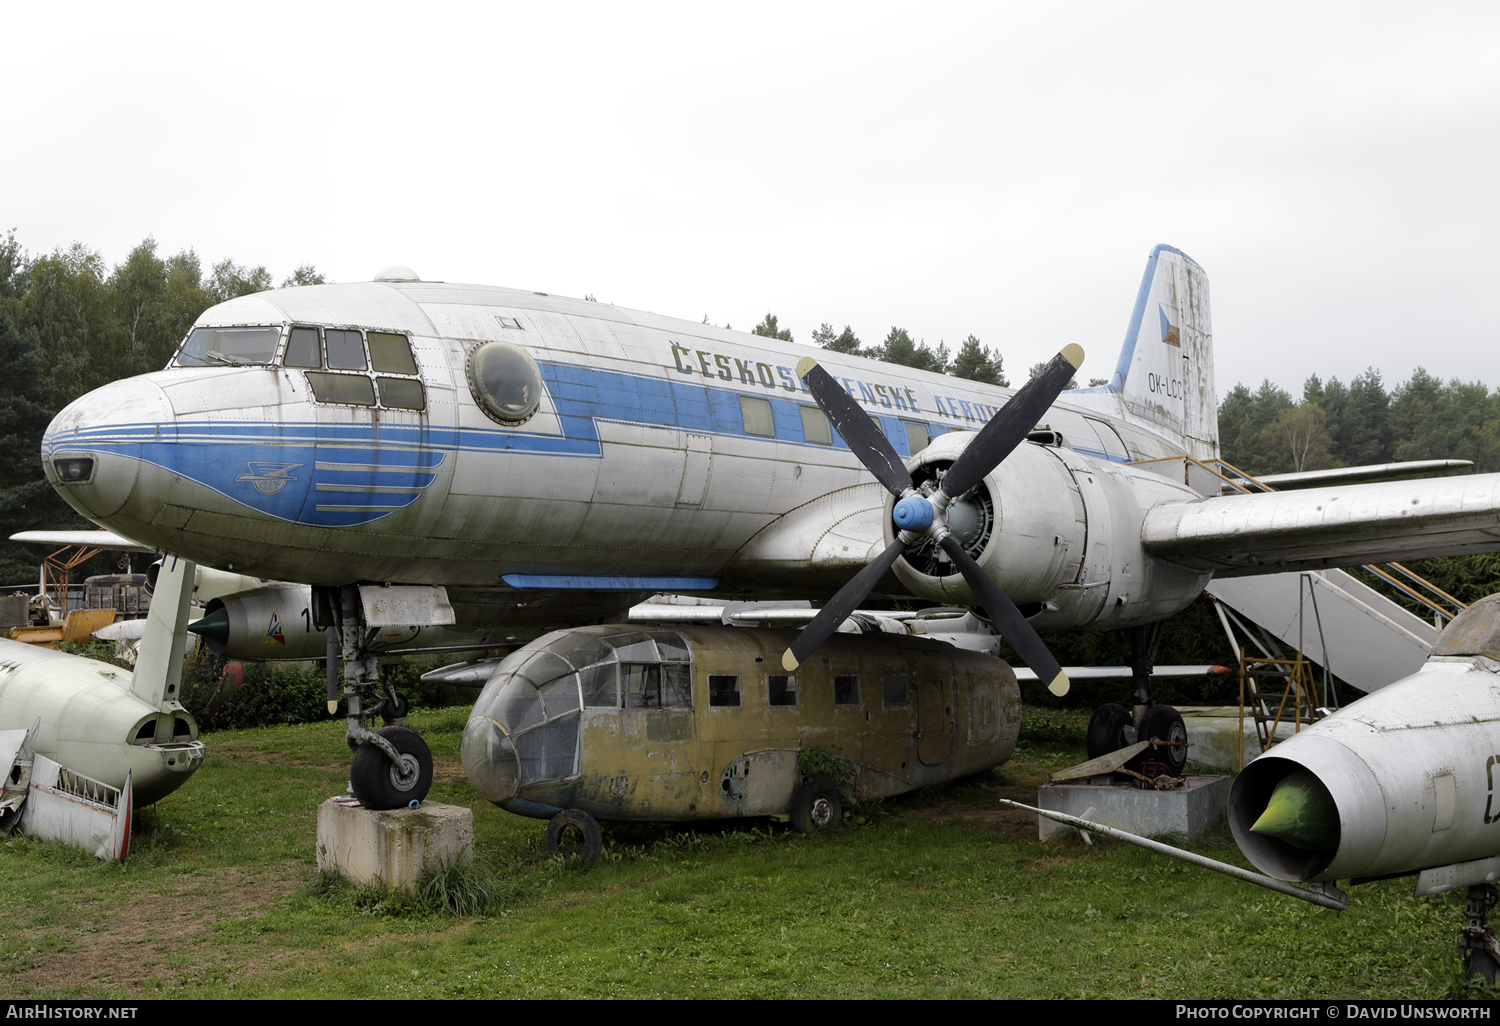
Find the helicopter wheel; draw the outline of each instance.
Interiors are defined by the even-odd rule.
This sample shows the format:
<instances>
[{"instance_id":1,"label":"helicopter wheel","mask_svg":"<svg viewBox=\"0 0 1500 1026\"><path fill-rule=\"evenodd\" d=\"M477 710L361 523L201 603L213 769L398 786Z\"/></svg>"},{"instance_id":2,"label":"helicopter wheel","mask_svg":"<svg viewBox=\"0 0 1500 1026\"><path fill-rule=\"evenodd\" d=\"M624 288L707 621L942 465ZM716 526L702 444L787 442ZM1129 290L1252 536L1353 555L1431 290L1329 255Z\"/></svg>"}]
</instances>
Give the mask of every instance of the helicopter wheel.
<instances>
[{"instance_id":1,"label":"helicopter wheel","mask_svg":"<svg viewBox=\"0 0 1500 1026\"><path fill-rule=\"evenodd\" d=\"M577 856L586 865L593 864L602 854L602 835L597 821L588 813L582 810L570 809L559 812L549 820L545 839L546 849L549 853L561 855L567 860Z\"/></svg>"},{"instance_id":2,"label":"helicopter wheel","mask_svg":"<svg viewBox=\"0 0 1500 1026\"><path fill-rule=\"evenodd\" d=\"M838 789L826 780L814 779L806 782L794 793L789 810L791 825L806 836L838 829L841 823L842 812Z\"/></svg>"},{"instance_id":3,"label":"helicopter wheel","mask_svg":"<svg viewBox=\"0 0 1500 1026\"><path fill-rule=\"evenodd\" d=\"M350 767L350 784L353 795L366 809L385 810L407 807L411 802L424 800L430 790L433 774L433 760L428 746L414 730L401 726L388 726L376 732L394 746L401 758L400 766L393 764L380 748L368 742L362 744L355 750Z\"/></svg>"},{"instance_id":4,"label":"helicopter wheel","mask_svg":"<svg viewBox=\"0 0 1500 1026\"><path fill-rule=\"evenodd\" d=\"M1132 726L1132 716L1124 706L1117 703L1109 703L1097 708L1092 714L1087 731L1086 749L1088 758L1093 759L1112 753L1133 743L1125 734L1125 729Z\"/></svg>"}]
</instances>

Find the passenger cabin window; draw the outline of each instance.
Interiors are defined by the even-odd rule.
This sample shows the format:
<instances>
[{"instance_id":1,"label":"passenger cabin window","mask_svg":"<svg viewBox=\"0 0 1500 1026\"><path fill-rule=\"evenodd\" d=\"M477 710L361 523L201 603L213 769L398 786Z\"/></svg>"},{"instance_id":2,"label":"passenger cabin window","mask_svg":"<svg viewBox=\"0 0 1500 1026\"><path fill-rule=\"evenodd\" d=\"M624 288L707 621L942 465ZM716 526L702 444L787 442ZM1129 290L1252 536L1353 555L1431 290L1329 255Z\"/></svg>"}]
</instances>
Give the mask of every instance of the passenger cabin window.
<instances>
[{"instance_id":1,"label":"passenger cabin window","mask_svg":"<svg viewBox=\"0 0 1500 1026\"><path fill-rule=\"evenodd\" d=\"M189 367L222 365L227 366L267 365L273 361L281 336L281 328L272 326L255 326L251 327L202 327L194 329L178 355L176 362L178 366Z\"/></svg>"},{"instance_id":2,"label":"passenger cabin window","mask_svg":"<svg viewBox=\"0 0 1500 1026\"><path fill-rule=\"evenodd\" d=\"M797 685L795 676L781 675L769 675L768 680L768 701L770 706L797 706Z\"/></svg>"},{"instance_id":3,"label":"passenger cabin window","mask_svg":"<svg viewBox=\"0 0 1500 1026\"><path fill-rule=\"evenodd\" d=\"M832 430L830 421L824 412L819 408L806 406L801 406L800 411L805 440L810 443L824 445L832 445Z\"/></svg>"},{"instance_id":4,"label":"passenger cabin window","mask_svg":"<svg viewBox=\"0 0 1500 1026\"><path fill-rule=\"evenodd\" d=\"M740 395L739 399L745 432L751 435L766 437L775 437L775 431L771 405L768 399Z\"/></svg>"},{"instance_id":5,"label":"passenger cabin window","mask_svg":"<svg viewBox=\"0 0 1500 1026\"><path fill-rule=\"evenodd\" d=\"M858 706L860 702L859 677L855 675L835 675L834 680L834 693L836 705L845 706Z\"/></svg>"},{"instance_id":6,"label":"passenger cabin window","mask_svg":"<svg viewBox=\"0 0 1500 1026\"><path fill-rule=\"evenodd\" d=\"M925 449L931 441L927 427L924 423L903 420L910 452L914 455Z\"/></svg>"},{"instance_id":7,"label":"passenger cabin window","mask_svg":"<svg viewBox=\"0 0 1500 1026\"><path fill-rule=\"evenodd\" d=\"M716 707L737 707L741 705L738 676L730 675L709 675L708 679L709 691L709 705Z\"/></svg>"}]
</instances>

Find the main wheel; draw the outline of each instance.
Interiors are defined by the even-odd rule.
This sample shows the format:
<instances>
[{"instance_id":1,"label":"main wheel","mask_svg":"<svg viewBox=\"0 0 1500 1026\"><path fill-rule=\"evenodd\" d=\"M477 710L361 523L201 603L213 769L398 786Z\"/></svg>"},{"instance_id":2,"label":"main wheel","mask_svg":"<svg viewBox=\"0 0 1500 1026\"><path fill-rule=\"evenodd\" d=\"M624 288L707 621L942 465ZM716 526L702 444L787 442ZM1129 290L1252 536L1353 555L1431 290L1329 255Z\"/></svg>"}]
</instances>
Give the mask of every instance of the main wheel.
<instances>
[{"instance_id":1,"label":"main wheel","mask_svg":"<svg viewBox=\"0 0 1500 1026\"><path fill-rule=\"evenodd\" d=\"M1182 745L1187 741L1184 719L1174 707L1163 705L1153 705L1145 714L1139 735L1142 740L1154 739L1179 743L1173 745L1149 749L1141 756L1142 761L1166 764L1172 776L1182 776L1187 759L1187 748Z\"/></svg>"},{"instance_id":2,"label":"main wheel","mask_svg":"<svg viewBox=\"0 0 1500 1026\"><path fill-rule=\"evenodd\" d=\"M1125 728L1132 726L1132 716L1124 706L1117 703L1110 703L1099 707L1093 712L1087 729L1086 748L1088 758L1092 760L1119 750L1133 743L1125 736Z\"/></svg>"},{"instance_id":3,"label":"main wheel","mask_svg":"<svg viewBox=\"0 0 1500 1026\"><path fill-rule=\"evenodd\" d=\"M385 810L406 807L412 801L424 801L430 789L433 773L433 759L426 743L413 729L401 726L387 726L377 732L394 746L401 757L400 765L394 764L379 747L369 742L362 743L353 755L350 771L351 791L364 807L375 810Z\"/></svg>"},{"instance_id":4,"label":"main wheel","mask_svg":"<svg viewBox=\"0 0 1500 1026\"><path fill-rule=\"evenodd\" d=\"M792 797L790 808L790 819L792 826L800 832L807 835L838 829L841 823L842 811L838 789L826 780L814 779L803 783Z\"/></svg>"},{"instance_id":5,"label":"main wheel","mask_svg":"<svg viewBox=\"0 0 1500 1026\"><path fill-rule=\"evenodd\" d=\"M559 812L550 819L547 827L545 844L548 852L566 857L578 856L584 864L591 864L597 860L602 852L602 836L597 821L588 813L582 810L570 809Z\"/></svg>"}]
</instances>

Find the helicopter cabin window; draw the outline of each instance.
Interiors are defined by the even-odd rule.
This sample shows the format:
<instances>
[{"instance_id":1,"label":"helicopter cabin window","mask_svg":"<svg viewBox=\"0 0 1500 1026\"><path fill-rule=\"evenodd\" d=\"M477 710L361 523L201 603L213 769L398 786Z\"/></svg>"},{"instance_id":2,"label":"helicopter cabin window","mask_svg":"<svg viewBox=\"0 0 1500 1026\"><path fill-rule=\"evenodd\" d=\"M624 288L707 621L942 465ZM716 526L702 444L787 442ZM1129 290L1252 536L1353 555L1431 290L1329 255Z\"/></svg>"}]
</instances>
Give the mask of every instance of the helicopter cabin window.
<instances>
[{"instance_id":1,"label":"helicopter cabin window","mask_svg":"<svg viewBox=\"0 0 1500 1026\"><path fill-rule=\"evenodd\" d=\"M884 705L888 707L909 705L909 683L907 675L884 675L883 680L883 689Z\"/></svg>"},{"instance_id":2,"label":"helicopter cabin window","mask_svg":"<svg viewBox=\"0 0 1500 1026\"><path fill-rule=\"evenodd\" d=\"M905 430L909 448L912 455L916 455L927 447L931 440L927 427L924 423L902 420Z\"/></svg>"},{"instance_id":3,"label":"helicopter cabin window","mask_svg":"<svg viewBox=\"0 0 1500 1026\"><path fill-rule=\"evenodd\" d=\"M819 408L807 406L800 406L800 411L805 440L809 443L823 445L832 445L832 431L831 424L825 413Z\"/></svg>"},{"instance_id":4,"label":"helicopter cabin window","mask_svg":"<svg viewBox=\"0 0 1500 1026\"><path fill-rule=\"evenodd\" d=\"M783 675L769 675L768 680L768 703L772 706L793 707L797 706L797 682L795 676Z\"/></svg>"},{"instance_id":5,"label":"helicopter cabin window","mask_svg":"<svg viewBox=\"0 0 1500 1026\"><path fill-rule=\"evenodd\" d=\"M619 669L624 708L691 708L691 698L689 667L685 664L634 664L622 663Z\"/></svg>"},{"instance_id":6,"label":"helicopter cabin window","mask_svg":"<svg viewBox=\"0 0 1500 1026\"><path fill-rule=\"evenodd\" d=\"M834 695L836 705L845 706L858 706L860 702L859 677L855 675L835 675L834 680Z\"/></svg>"},{"instance_id":7,"label":"helicopter cabin window","mask_svg":"<svg viewBox=\"0 0 1500 1026\"><path fill-rule=\"evenodd\" d=\"M708 679L709 695L709 705L715 707L737 707L741 705L738 675L709 675Z\"/></svg>"},{"instance_id":8,"label":"helicopter cabin window","mask_svg":"<svg viewBox=\"0 0 1500 1026\"><path fill-rule=\"evenodd\" d=\"M739 399L744 425L744 429L747 434L765 437L776 437L771 405L768 399L740 395Z\"/></svg>"},{"instance_id":9,"label":"helicopter cabin window","mask_svg":"<svg viewBox=\"0 0 1500 1026\"><path fill-rule=\"evenodd\" d=\"M230 366L266 365L272 361L281 338L281 328L272 326L248 327L202 327L194 329L178 355L176 362L178 366L193 367L219 365Z\"/></svg>"}]
</instances>

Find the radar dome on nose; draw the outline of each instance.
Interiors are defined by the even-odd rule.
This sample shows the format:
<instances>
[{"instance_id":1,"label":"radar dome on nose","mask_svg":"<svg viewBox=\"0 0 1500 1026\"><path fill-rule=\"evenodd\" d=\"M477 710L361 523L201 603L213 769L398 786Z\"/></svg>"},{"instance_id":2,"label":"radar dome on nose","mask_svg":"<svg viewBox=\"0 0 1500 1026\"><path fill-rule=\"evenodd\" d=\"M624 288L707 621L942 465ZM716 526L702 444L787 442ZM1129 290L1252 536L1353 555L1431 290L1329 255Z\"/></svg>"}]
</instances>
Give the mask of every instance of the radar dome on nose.
<instances>
[{"instance_id":1,"label":"radar dome on nose","mask_svg":"<svg viewBox=\"0 0 1500 1026\"><path fill-rule=\"evenodd\" d=\"M413 281L420 281L419 277L410 267L400 264L387 266L377 274L374 280L378 282Z\"/></svg>"}]
</instances>

